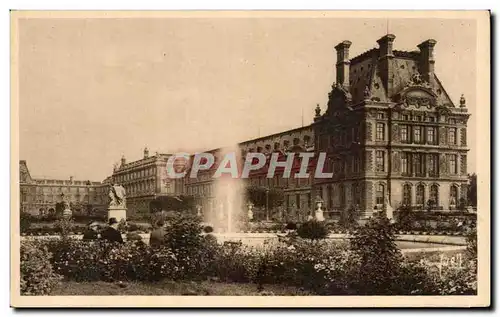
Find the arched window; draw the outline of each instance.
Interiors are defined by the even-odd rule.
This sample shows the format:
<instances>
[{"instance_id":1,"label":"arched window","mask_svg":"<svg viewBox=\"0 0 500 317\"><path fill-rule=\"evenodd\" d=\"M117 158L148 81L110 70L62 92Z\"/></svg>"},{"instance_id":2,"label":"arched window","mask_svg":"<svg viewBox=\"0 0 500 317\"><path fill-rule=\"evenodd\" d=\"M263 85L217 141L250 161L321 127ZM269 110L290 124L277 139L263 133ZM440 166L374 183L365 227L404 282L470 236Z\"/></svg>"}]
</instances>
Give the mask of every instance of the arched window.
<instances>
[{"instance_id":1,"label":"arched window","mask_svg":"<svg viewBox=\"0 0 500 317\"><path fill-rule=\"evenodd\" d=\"M425 189L423 184L419 184L416 188L416 204L419 205L425 205Z\"/></svg>"},{"instance_id":2,"label":"arched window","mask_svg":"<svg viewBox=\"0 0 500 317\"><path fill-rule=\"evenodd\" d=\"M430 187L430 199L435 207L439 205L439 189L438 185L435 184Z\"/></svg>"},{"instance_id":3,"label":"arched window","mask_svg":"<svg viewBox=\"0 0 500 317\"><path fill-rule=\"evenodd\" d=\"M456 206L458 201L458 189L456 185L451 185L450 190L450 205Z\"/></svg>"},{"instance_id":4,"label":"arched window","mask_svg":"<svg viewBox=\"0 0 500 317\"><path fill-rule=\"evenodd\" d=\"M385 188L383 184L378 184L376 190L376 204L379 205L383 205L384 201L385 192Z\"/></svg>"},{"instance_id":5,"label":"arched window","mask_svg":"<svg viewBox=\"0 0 500 317\"><path fill-rule=\"evenodd\" d=\"M402 200L403 205L407 206L411 206L412 202L411 201L411 193L412 195L411 189L411 185L409 184L404 184L403 187L403 202Z\"/></svg>"}]
</instances>

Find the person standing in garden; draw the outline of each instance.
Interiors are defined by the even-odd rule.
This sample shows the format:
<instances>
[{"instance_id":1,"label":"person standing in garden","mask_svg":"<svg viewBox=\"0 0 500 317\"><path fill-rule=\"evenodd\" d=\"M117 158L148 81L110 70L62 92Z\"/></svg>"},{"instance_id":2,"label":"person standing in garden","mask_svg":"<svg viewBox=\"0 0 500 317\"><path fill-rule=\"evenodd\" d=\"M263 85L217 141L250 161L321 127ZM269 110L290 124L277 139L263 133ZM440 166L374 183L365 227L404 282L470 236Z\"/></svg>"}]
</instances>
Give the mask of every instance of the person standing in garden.
<instances>
[{"instance_id":1,"label":"person standing in garden","mask_svg":"<svg viewBox=\"0 0 500 317\"><path fill-rule=\"evenodd\" d=\"M118 229L118 224L119 224L116 218L110 218L108 222L108 227L101 232L101 239L111 242L114 242L123 243L123 239L121 234L119 230Z\"/></svg>"},{"instance_id":2,"label":"person standing in garden","mask_svg":"<svg viewBox=\"0 0 500 317\"><path fill-rule=\"evenodd\" d=\"M92 240L96 240L99 238L99 234L98 230L99 226L97 222L91 222L89 225L87 230L85 231L82 239L87 241Z\"/></svg>"},{"instance_id":3,"label":"person standing in garden","mask_svg":"<svg viewBox=\"0 0 500 317\"><path fill-rule=\"evenodd\" d=\"M150 235L150 246L154 247L158 247L164 244L164 237L166 233L165 222L162 218L156 223L157 227L157 228L152 231Z\"/></svg>"}]
</instances>

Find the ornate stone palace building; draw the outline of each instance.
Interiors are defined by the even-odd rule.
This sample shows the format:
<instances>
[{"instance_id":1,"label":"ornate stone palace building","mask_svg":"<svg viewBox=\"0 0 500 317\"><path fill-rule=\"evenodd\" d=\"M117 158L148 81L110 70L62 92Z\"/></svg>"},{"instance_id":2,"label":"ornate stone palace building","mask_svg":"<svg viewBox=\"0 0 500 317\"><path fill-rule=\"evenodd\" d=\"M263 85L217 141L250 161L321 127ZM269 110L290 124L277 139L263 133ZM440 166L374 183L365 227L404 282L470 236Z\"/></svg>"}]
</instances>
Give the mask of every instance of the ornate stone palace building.
<instances>
[{"instance_id":1,"label":"ornate stone palace building","mask_svg":"<svg viewBox=\"0 0 500 317\"><path fill-rule=\"evenodd\" d=\"M170 154L161 154L157 153L153 156L149 156L149 150L145 148L143 154L143 158L132 162L127 163L125 157L121 157L121 164L115 167L109 182L120 184L125 188L127 195L127 209L129 214L134 212L143 213L149 212L149 203L154 199L160 196L171 196L184 194L184 179L170 179L167 174L166 166Z\"/></svg>"},{"instance_id":2,"label":"ornate stone palace building","mask_svg":"<svg viewBox=\"0 0 500 317\"><path fill-rule=\"evenodd\" d=\"M107 208L107 196L108 190L107 185L100 182L96 182L75 180L71 177L67 180L51 179L36 179L32 178L28 169L26 161L20 160L20 211L36 215L50 214L56 211L56 204L64 200L71 203L75 212L79 212L86 213L90 212L94 214L99 213L105 213Z\"/></svg>"},{"instance_id":3,"label":"ornate stone palace building","mask_svg":"<svg viewBox=\"0 0 500 317\"><path fill-rule=\"evenodd\" d=\"M283 207L286 213L310 213L312 200L321 197L328 212L334 213L352 207L359 208L366 216L383 208L388 201L395 208L406 205L448 210L456 208L467 192L467 123L469 115L463 95L458 106L454 105L434 71L434 48L436 41L428 40L418 45L419 51L406 52L393 49L394 35L388 34L377 41L380 46L351 59L348 52L352 42L345 41L337 45L336 82L332 85L325 114L317 105L315 118L312 125L240 143L239 147L243 155L254 151L269 154L273 152L305 151L326 152L327 156L324 172L334 172L332 179L285 179L278 177L266 180L267 167L250 175L249 184L267 187L283 187L285 195L285 203ZM202 206L213 205L214 191L210 170L195 179L186 179L186 194L197 196Z\"/></svg>"},{"instance_id":4,"label":"ornate stone palace building","mask_svg":"<svg viewBox=\"0 0 500 317\"><path fill-rule=\"evenodd\" d=\"M337 45L336 84L332 86L326 111L322 116L318 111L313 125L317 142L317 151L326 151L330 160L329 169L334 172L334 178L326 180L318 179L313 188L323 195L329 209L342 209L352 205L359 205L362 210L368 212L383 207L387 195L392 206L397 208L402 205L415 206L426 206L429 202L435 209L455 209L462 198L466 199L467 187L467 123L469 116L463 95L458 108L454 105L434 71L434 47L437 41L430 39L418 45L419 51L411 52L393 50L394 35L389 34L378 40L378 47L349 60L350 41L345 41Z\"/></svg>"},{"instance_id":5,"label":"ornate stone palace building","mask_svg":"<svg viewBox=\"0 0 500 317\"><path fill-rule=\"evenodd\" d=\"M378 40L378 47L353 58L349 57L350 41L343 41L336 46L336 82L332 86L324 114L317 105L314 122L310 125L239 143L238 150L243 157L250 152L260 152L269 157L277 151L283 159L288 152L310 152L315 154L308 167L313 171L319 152L326 152L327 156L323 172L332 172L334 177L326 179L314 178L312 173L310 179L282 178L279 171L273 179L266 178L268 165L251 173L245 184L267 188L282 188L284 193L283 213L304 219L312 210L314 200L319 196L324 201L327 213L334 214L352 207L357 208L367 216L376 210L382 209L388 202L395 208L405 205L447 210L457 208L467 192L467 123L469 115L463 95L458 106L453 103L434 71L435 60L433 52L437 41L428 40L418 45L419 51L399 51L393 49L394 35L388 34ZM212 177L215 167L207 171L200 171L197 178L169 179L166 171L169 154L150 155L145 148L143 159L128 163L123 156L120 166L115 166L112 176L102 183L54 180L31 180L26 165L21 162L21 199L23 208L34 211L51 207L62 192L67 192L80 201L87 199L100 203L98 191L111 183L123 184L127 193L127 207L129 212L143 212L149 210L149 202L158 196L169 195L193 195L206 212L216 206L214 182ZM297 160L294 164L292 175L298 172L301 163ZM223 149L209 150L217 157Z\"/></svg>"}]
</instances>

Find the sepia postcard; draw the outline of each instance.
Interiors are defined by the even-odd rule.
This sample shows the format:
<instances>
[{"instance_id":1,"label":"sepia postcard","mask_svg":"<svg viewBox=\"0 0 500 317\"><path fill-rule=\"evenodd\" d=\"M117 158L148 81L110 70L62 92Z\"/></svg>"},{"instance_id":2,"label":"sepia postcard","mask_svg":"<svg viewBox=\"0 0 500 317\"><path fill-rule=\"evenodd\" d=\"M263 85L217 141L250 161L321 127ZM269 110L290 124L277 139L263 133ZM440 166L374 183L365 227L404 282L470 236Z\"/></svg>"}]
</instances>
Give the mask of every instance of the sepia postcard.
<instances>
[{"instance_id":1,"label":"sepia postcard","mask_svg":"<svg viewBox=\"0 0 500 317\"><path fill-rule=\"evenodd\" d=\"M44 11L11 11L11 307L490 307L490 12L484 11Z\"/></svg>"}]
</instances>

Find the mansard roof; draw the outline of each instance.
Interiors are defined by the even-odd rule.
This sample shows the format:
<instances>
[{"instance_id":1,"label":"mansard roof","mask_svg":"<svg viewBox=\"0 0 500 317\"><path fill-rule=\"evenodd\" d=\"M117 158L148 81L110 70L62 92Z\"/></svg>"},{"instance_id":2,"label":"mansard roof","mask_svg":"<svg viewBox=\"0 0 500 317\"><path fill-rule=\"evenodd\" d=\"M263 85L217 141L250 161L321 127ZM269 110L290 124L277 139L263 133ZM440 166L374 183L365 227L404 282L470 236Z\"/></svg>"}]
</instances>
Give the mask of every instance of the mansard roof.
<instances>
[{"instance_id":1,"label":"mansard roof","mask_svg":"<svg viewBox=\"0 0 500 317\"><path fill-rule=\"evenodd\" d=\"M396 94L412 83L412 77L417 74L421 75L419 69L419 65L420 51L407 51L393 50L394 58L390 61L393 72L393 94L389 96L386 90L387 85L381 75L380 62L379 64L380 50L375 48L363 53L351 59L349 75L349 92L351 95L353 104L361 102L367 99L383 102L391 102ZM437 103L442 105L453 106L453 103L435 73L434 80L430 87L437 95Z\"/></svg>"}]
</instances>

